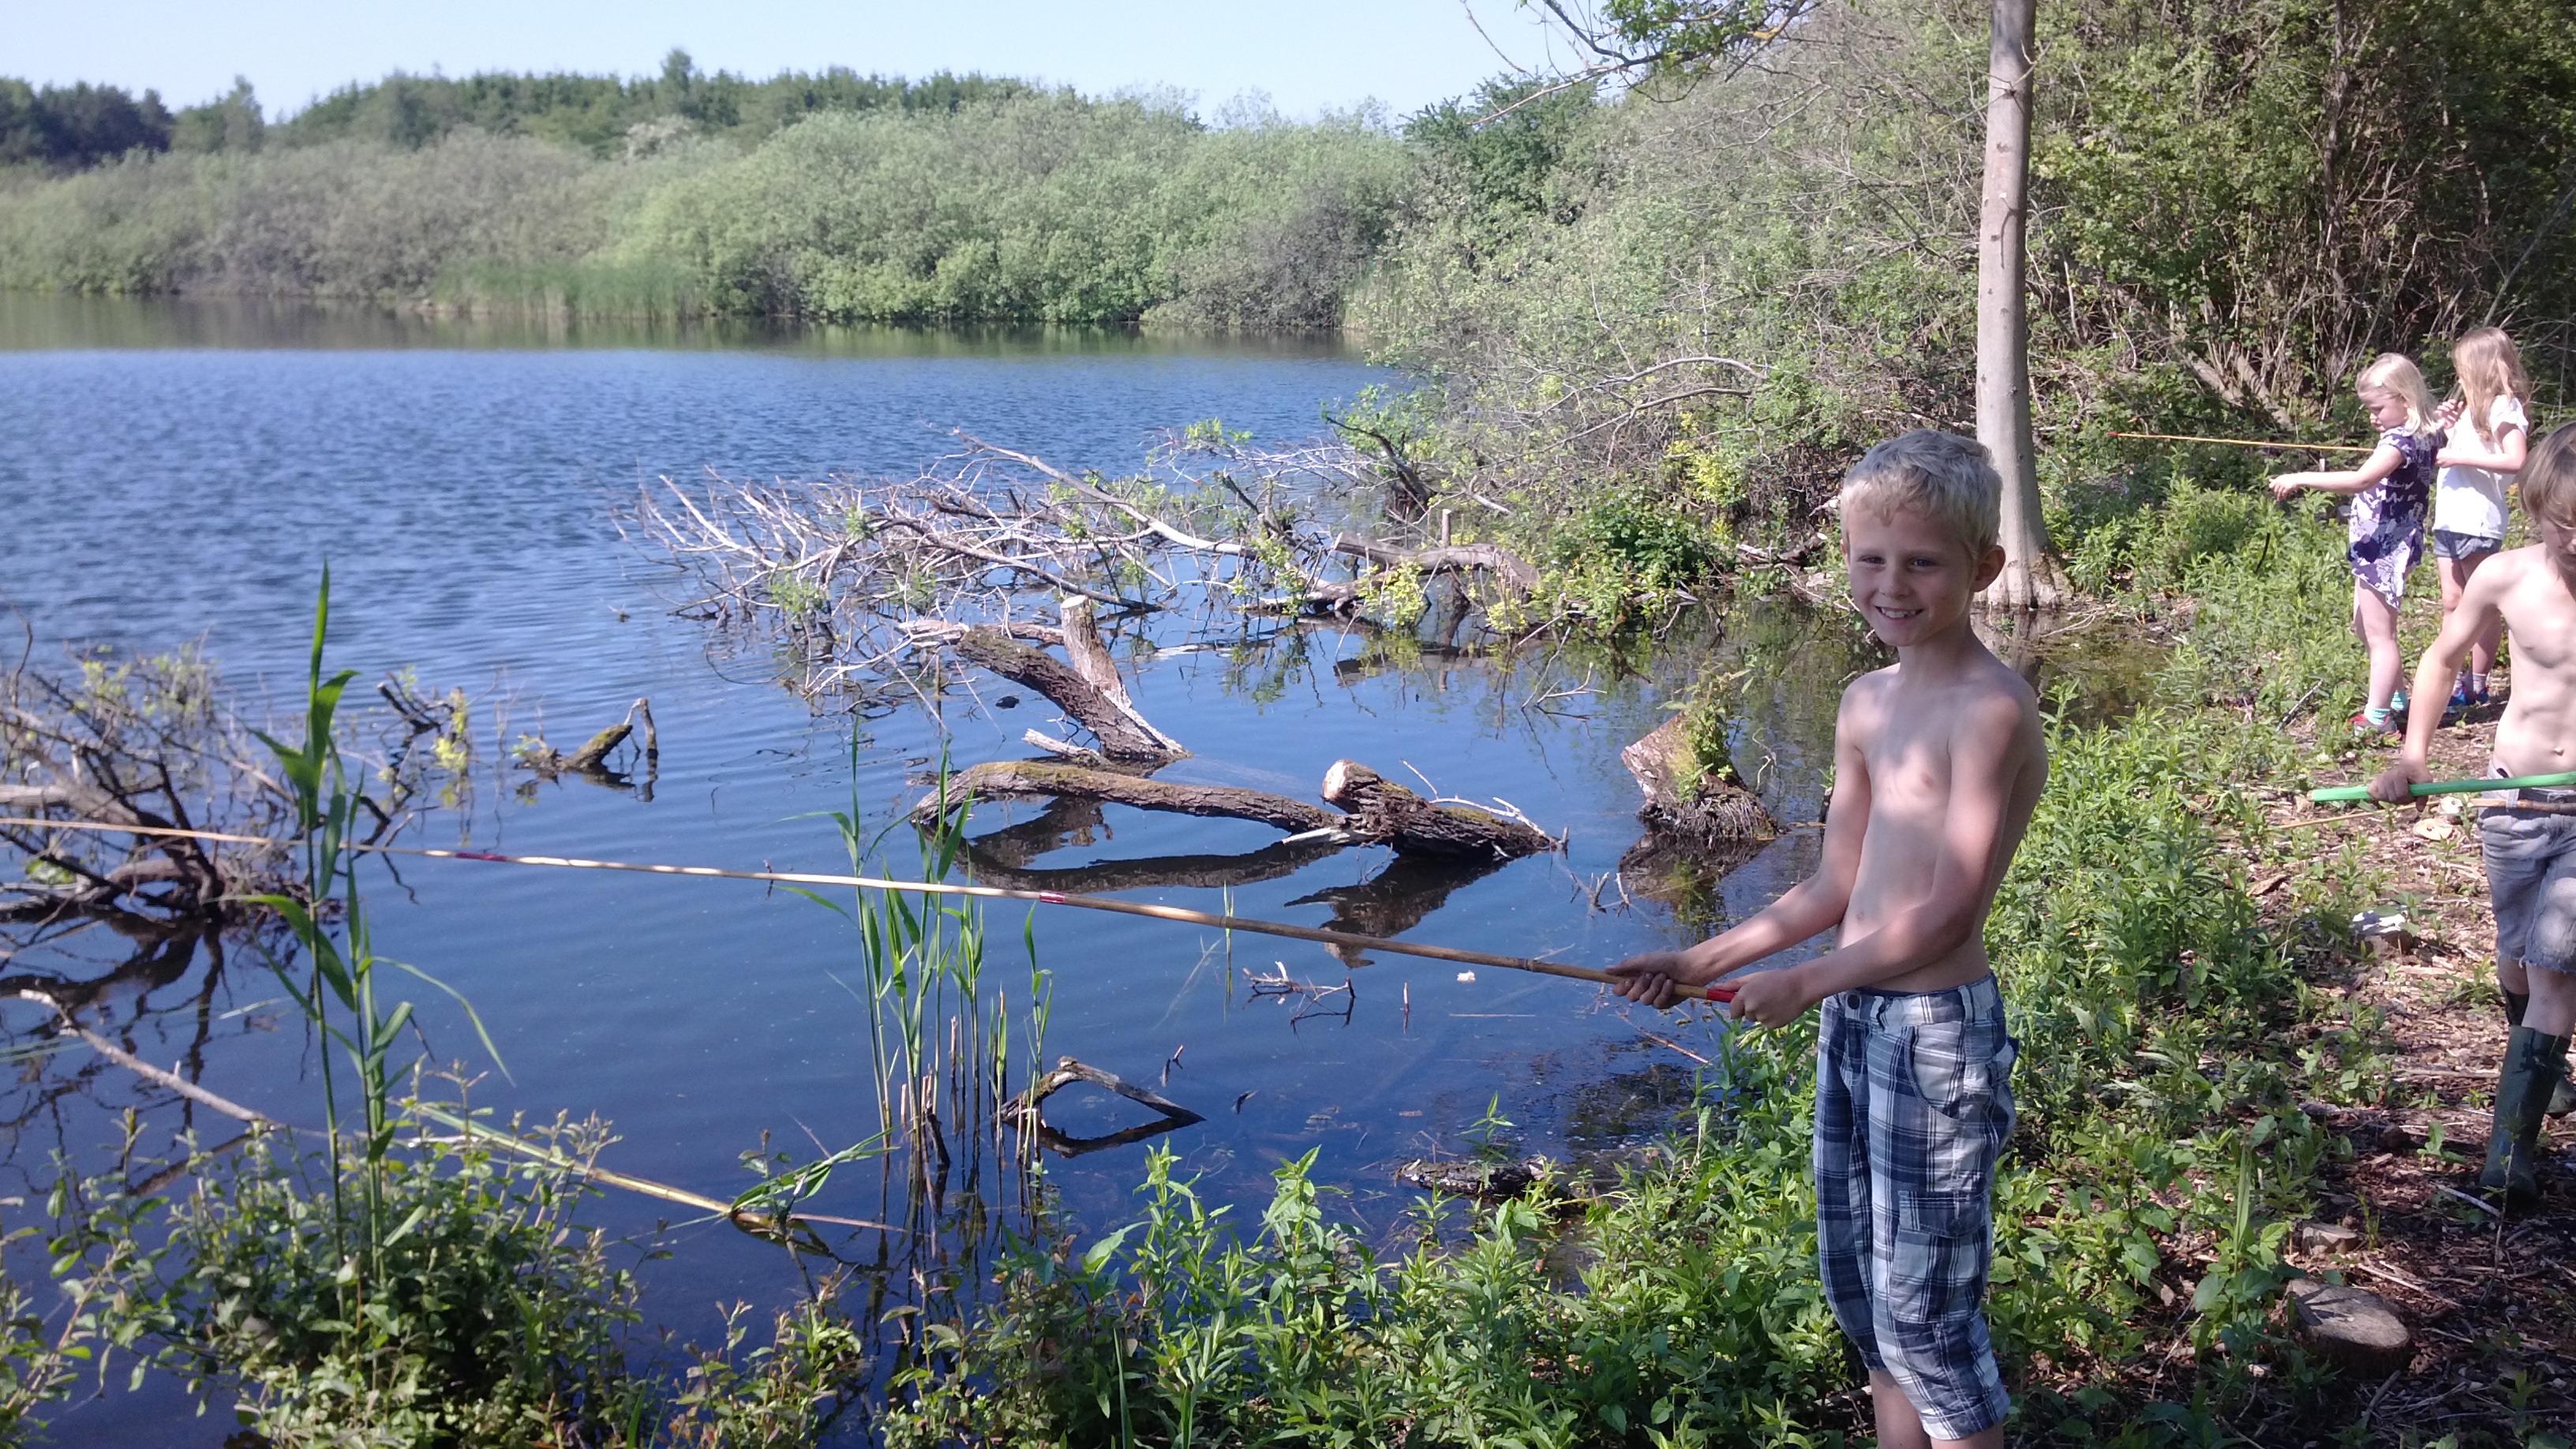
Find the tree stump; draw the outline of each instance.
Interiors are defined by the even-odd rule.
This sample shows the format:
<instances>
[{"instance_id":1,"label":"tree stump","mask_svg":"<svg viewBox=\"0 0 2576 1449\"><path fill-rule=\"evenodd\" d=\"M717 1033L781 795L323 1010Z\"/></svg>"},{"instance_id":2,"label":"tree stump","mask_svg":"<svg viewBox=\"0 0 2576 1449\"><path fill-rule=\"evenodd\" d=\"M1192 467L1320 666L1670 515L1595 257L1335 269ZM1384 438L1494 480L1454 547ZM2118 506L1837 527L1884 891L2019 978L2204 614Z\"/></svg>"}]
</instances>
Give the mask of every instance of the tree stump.
<instances>
[{"instance_id":1,"label":"tree stump","mask_svg":"<svg viewBox=\"0 0 2576 1449\"><path fill-rule=\"evenodd\" d=\"M2410 1329L2378 1295L2356 1287L2329 1285L2315 1279L2299 1278L2286 1285L2302 1338L2321 1356L2357 1373L2381 1377L2403 1370L2411 1361L2415 1348Z\"/></svg>"},{"instance_id":2,"label":"tree stump","mask_svg":"<svg viewBox=\"0 0 2576 1449\"><path fill-rule=\"evenodd\" d=\"M1622 751L1621 759L1646 794L1638 817L1654 829L1699 843L1767 841L1777 837L1778 825L1756 795L1744 787L1728 762L1705 763L1686 733L1684 718L1677 716Z\"/></svg>"}]
</instances>

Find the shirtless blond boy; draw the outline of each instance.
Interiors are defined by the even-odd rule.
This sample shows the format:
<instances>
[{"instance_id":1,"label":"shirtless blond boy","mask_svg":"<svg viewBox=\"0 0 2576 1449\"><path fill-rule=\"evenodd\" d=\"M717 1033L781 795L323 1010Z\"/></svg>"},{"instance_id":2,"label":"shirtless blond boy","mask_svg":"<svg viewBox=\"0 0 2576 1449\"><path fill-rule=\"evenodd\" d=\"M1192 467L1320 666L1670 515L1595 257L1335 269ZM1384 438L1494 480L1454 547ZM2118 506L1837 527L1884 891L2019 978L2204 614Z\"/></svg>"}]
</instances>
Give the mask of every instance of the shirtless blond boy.
<instances>
[{"instance_id":1,"label":"shirtless blond boy","mask_svg":"<svg viewBox=\"0 0 2576 1449\"><path fill-rule=\"evenodd\" d=\"M2498 972L2513 1022L2503 1062L2482 1185L2519 1209L2538 1199L2538 1137L2554 1090L2565 1075L2571 1025L2576 1025L2576 790L2494 790L2483 796L2479 827L2497 930ZM2493 774L2502 777L2576 772L2576 426L2562 426L2533 448L2521 476L2522 503L2534 521L2539 543L2494 555L2472 574L2416 672L2418 698L2437 698L2482 633L2500 619L2511 643L2513 689L2494 741ZM2414 712L2398 757L2371 785L2382 800L2404 801L2410 784L2430 779L2426 758L2439 714L2428 708Z\"/></svg>"},{"instance_id":2,"label":"shirtless blond boy","mask_svg":"<svg viewBox=\"0 0 2576 1449\"><path fill-rule=\"evenodd\" d=\"M1676 983L1706 984L1839 926L1835 949L1794 965L1738 978L1732 1015L1782 1027L1822 1002L1814 1151L1822 1276L1838 1323L1867 1363L1881 1445L1889 1449L1944 1443L1999 1445L2009 1403L1980 1309L1991 1257L1993 1168L2015 1120L2008 1076L2016 1054L1981 936L1988 909L2045 783L2045 748L2033 690L1980 643L1968 624L1972 599L2000 572L1998 476L1981 445L1960 435L1919 430L1879 445L1848 474L1841 493L1842 536L1852 602L1899 662L1854 681L1842 698L1836 726L1836 770L1818 870L1754 917L1686 951L1642 954L1611 969L1623 997L1661 1007L1676 1000Z\"/></svg>"}]
</instances>

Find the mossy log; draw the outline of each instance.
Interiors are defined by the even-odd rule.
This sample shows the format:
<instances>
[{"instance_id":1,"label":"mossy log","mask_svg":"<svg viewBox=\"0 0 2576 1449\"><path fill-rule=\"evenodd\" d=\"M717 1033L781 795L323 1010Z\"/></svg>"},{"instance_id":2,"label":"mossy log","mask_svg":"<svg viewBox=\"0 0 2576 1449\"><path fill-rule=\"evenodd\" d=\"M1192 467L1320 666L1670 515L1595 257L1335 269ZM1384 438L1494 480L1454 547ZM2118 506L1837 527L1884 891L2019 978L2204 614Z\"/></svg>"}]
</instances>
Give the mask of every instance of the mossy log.
<instances>
[{"instance_id":1,"label":"mossy log","mask_svg":"<svg viewBox=\"0 0 2576 1449\"><path fill-rule=\"evenodd\" d=\"M1646 794L1638 818L1662 833L1704 843L1766 841L1778 836L1778 824L1756 796L1742 785L1729 764L1706 764L1688 736L1683 718L1677 716L1622 751L1621 760Z\"/></svg>"},{"instance_id":2,"label":"mossy log","mask_svg":"<svg viewBox=\"0 0 2576 1449\"><path fill-rule=\"evenodd\" d=\"M1089 800L1173 813L1254 820L1294 834L1332 830L1335 844L1366 842L1388 845L1400 853L1502 860L1556 848L1556 840L1534 827L1464 806L1436 804L1388 783L1367 767L1348 761L1336 762L1324 781L1323 798L1352 811L1348 816L1290 797L1236 787L1172 783L1049 761L981 763L946 780L946 799L1020 797ZM942 801L935 793L919 802L912 813L919 821L935 818Z\"/></svg>"},{"instance_id":3,"label":"mossy log","mask_svg":"<svg viewBox=\"0 0 2576 1449\"><path fill-rule=\"evenodd\" d=\"M1490 859L1509 859L1556 849L1555 839L1526 822L1509 820L1471 806L1435 803L1389 781L1367 766L1343 759L1329 768L1320 793L1327 802L1351 812L1357 832L1371 839L1388 842L1402 852Z\"/></svg>"},{"instance_id":4,"label":"mossy log","mask_svg":"<svg viewBox=\"0 0 2576 1449\"><path fill-rule=\"evenodd\" d=\"M948 779L947 798L1038 797L1093 800L1186 815L1254 820L1293 833L1340 827L1346 823L1340 814L1289 797L1234 787L1172 783L1046 761L1002 762L978 764ZM937 811L936 795L915 806L917 819Z\"/></svg>"}]
</instances>

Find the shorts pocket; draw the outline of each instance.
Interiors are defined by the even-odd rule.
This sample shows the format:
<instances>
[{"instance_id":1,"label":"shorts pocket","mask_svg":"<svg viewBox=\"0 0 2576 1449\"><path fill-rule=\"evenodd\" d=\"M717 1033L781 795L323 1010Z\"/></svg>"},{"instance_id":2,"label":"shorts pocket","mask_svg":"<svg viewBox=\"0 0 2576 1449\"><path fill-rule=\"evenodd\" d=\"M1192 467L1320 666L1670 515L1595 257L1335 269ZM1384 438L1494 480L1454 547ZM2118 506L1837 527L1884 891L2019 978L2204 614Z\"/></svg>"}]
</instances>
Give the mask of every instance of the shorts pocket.
<instances>
[{"instance_id":1,"label":"shorts pocket","mask_svg":"<svg viewBox=\"0 0 2576 1449\"><path fill-rule=\"evenodd\" d=\"M2001 1110L1999 1099L2013 1059L2013 1045L2000 1021L1946 1021L1915 1024L1909 1031L1906 1046L1913 1089L1930 1108L1946 1117L1967 1122L1985 1122Z\"/></svg>"},{"instance_id":2,"label":"shorts pocket","mask_svg":"<svg viewBox=\"0 0 2576 1449\"><path fill-rule=\"evenodd\" d=\"M1899 1194L1896 1230L1887 1270L1886 1295L1889 1312L1898 1324L1930 1325L1977 1311L1987 1280L1991 1238L1991 1201L1985 1192L1924 1192Z\"/></svg>"}]
</instances>

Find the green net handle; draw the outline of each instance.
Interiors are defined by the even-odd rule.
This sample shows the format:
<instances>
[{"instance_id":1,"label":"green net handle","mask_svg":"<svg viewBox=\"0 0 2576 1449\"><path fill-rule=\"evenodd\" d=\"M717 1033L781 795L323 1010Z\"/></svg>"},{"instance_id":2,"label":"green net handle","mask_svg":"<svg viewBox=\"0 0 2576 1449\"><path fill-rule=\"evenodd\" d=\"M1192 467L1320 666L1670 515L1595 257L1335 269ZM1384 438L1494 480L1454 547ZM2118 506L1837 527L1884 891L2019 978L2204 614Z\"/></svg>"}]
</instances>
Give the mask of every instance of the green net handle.
<instances>
[{"instance_id":1,"label":"green net handle","mask_svg":"<svg viewBox=\"0 0 2576 1449\"><path fill-rule=\"evenodd\" d=\"M2499 778L2471 779L2415 783L2409 788L2412 796L2460 793L2473 793L2504 789L2576 787L2576 772ZM2365 785L2313 789L2307 797L2313 802L2326 803L2367 801L2373 799Z\"/></svg>"}]
</instances>

